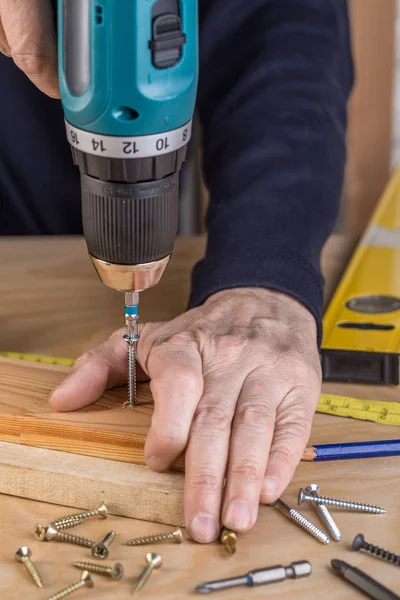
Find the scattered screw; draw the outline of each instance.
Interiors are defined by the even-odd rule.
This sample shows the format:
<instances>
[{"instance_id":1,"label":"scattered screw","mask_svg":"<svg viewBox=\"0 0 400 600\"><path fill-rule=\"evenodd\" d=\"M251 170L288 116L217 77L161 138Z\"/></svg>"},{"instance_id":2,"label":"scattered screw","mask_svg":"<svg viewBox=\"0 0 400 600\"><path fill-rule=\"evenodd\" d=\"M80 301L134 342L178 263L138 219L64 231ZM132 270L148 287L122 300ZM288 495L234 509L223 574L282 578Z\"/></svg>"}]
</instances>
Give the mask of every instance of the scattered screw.
<instances>
[{"instance_id":1,"label":"scattered screw","mask_svg":"<svg viewBox=\"0 0 400 600\"><path fill-rule=\"evenodd\" d=\"M299 505L306 501L311 502L317 504L324 504L353 511L361 512L365 512L377 514L386 513L386 510L382 508L376 506L359 503L337 499L324 497L320 496L316 497L309 495L302 488L299 490L298 503Z\"/></svg>"},{"instance_id":2,"label":"scattered screw","mask_svg":"<svg viewBox=\"0 0 400 600\"><path fill-rule=\"evenodd\" d=\"M160 568L162 564L162 557L155 553L147 553L145 557L147 565L143 570L139 576L134 587L133 592L134 593L138 592L144 585L146 583L152 572L156 568Z\"/></svg>"},{"instance_id":3,"label":"scattered screw","mask_svg":"<svg viewBox=\"0 0 400 600\"><path fill-rule=\"evenodd\" d=\"M271 505L276 507L280 510L287 516L307 531L321 542L325 544L330 544L330 539L324 532L311 522L303 515L291 507L285 502L280 498L279 498Z\"/></svg>"},{"instance_id":4,"label":"scattered screw","mask_svg":"<svg viewBox=\"0 0 400 600\"><path fill-rule=\"evenodd\" d=\"M75 562L74 566L80 569L85 570L92 573L106 575L110 577L114 580L120 580L124 573L123 567L121 563L117 562L112 567L110 566L100 565L96 563L88 562Z\"/></svg>"},{"instance_id":5,"label":"scattered screw","mask_svg":"<svg viewBox=\"0 0 400 600\"><path fill-rule=\"evenodd\" d=\"M67 533L63 531L59 531L51 525L50 526L35 530L35 534L37 538L41 541L50 541L54 539L64 542L78 545L89 548L92 548L95 543L94 541L81 537L72 535Z\"/></svg>"},{"instance_id":6,"label":"scattered screw","mask_svg":"<svg viewBox=\"0 0 400 600\"><path fill-rule=\"evenodd\" d=\"M56 526L52 521L50 525L55 528L59 531L75 527L83 523L83 518L78 520L74 520L61 522ZM46 530L47 526L41 524L40 522L35 525L34 533L39 540L44 534L43 532Z\"/></svg>"},{"instance_id":7,"label":"scattered screw","mask_svg":"<svg viewBox=\"0 0 400 600\"><path fill-rule=\"evenodd\" d=\"M28 547L24 546L18 549L15 554L15 560L24 564L25 567L31 577L35 583L41 589L43 586L40 576L36 568L32 562L30 558L32 554L31 550Z\"/></svg>"},{"instance_id":8,"label":"scattered screw","mask_svg":"<svg viewBox=\"0 0 400 600\"><path fill-rule=\"evenodd\" d=\"M390 562L400 567L400 556L393 553L387 551L375 545L373 545L367 542L361 533L354 538L352 545L352 549L355 551L362 549L366 551Z\"/></svg>"},{"instance_id":9,"label":"scattered screw","mask_svg":"<svg viewBox=\"0 0 400 600\"><path fill-rule=\"evenodd\" d=\"M342 537L341 533L332 516L326 506L322 504L315 504L316 509L321 519L326 526L332 538L336 541L341 541ZM311 484L306 487L305 492L310 495L314 497L319 497L319 486L316 484Z\"/></svg>"},{"instance_id":10,"label":"scattered screw","mask_svg":"<svg viewBox=\"0 0 400 600\"><path fill-rule=\"evenodd\" d=\"M82 587L87 587L92 588L94 585L93 581L88 571L83 571L81 578L78 582L72 584L56 593L48 598L47 600L60 600L65 597L76 591Z\"/></svg>"},{"instance_id":11,"label":"scattered screw","mask_svg":"<svg viewBox=\"0 0 400 600\"><path fill-rule=\"evenodd\" d=\"M166 533L140 537L134 538L126 542L126 546L136 546L150 544L172 541L174 542L181 543L183 539L182 530L178 528L171 532Z\"/></svg>"},{"instance_id":12,"label":"scattered screw","mask_svg":"<svg viewBox=\"0 0 400 600\"><path fill-rule=\"evenodd\" d=\"M224 544L229 556L233 556L236 552L237 536L236 532L226 528L222 528L220 536L220 540L222 544Z\"/></svg>"},{"instance_id":13,"label":"scattered screw","mask_svg":"<svg viewBox=\"0 0 400 600\"><path fill-rule=\"evenodd\" d=\"M98 509L93 509L81 512L60 517L52 521L52 525L57 528L61 522L73 520L81 520L79 519L85 520L92 517L99 516L104 517L102 518L107 518L108 515L107 510L105 503L102 503Z\"/></svg>"},{"instance_id":14,"label":"scattered screw","mask_svg":"<svg viewBox=\"0 0 400 600\"><path fill-rule=\"evenodd\" d=\"M109 547L114 540L116 536L114 531L110 531L106 536L101 542L95 543L92 546L92 555L96 558L100 559L104 559L108 558L109 554Z\"/></svg>"}]
</instances>

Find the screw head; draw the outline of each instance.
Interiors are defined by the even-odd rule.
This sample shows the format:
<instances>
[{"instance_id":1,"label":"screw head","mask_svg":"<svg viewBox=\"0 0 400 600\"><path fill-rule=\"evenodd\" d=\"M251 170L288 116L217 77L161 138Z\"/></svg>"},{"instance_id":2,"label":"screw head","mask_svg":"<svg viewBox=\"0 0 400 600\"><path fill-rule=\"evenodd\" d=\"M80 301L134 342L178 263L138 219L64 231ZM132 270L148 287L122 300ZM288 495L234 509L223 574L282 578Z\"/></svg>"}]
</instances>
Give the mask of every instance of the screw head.
<instances>
[{"instance_id":1,"label":"screw head","mask_svg":"<svg viewBox=\"0 0 400 600\"><path fill-rule=\"evenodd\" d=\"M29 558L32 554L31 550L27 546L23 546L18 549L15 554L15 560L19 562L22 562L24 558Z\"/></svg>"},{"instance_id":2,"label":"screw head","mask_svg":"<svg viewBox=\"0 0 400 600\"><path fill-rule=\"evenodd\" d=\"M161 567L162 563L162 558L159 554L155 553L146 553L145 559L148 564L153 566L153 568L157 568Z\"/></svg>"},{"instance_id":3,"label":"screw head","mask_svg":"<svg viewBox=\"0 0 400 600\"><path fill-rule=\"evenodd\" d=\"M98 514L102 516L104 519L107 518L108 514L107 508L104 502L103 502L98 509Z\"/></svg>"},{"instance_id":4,"label":"screw head","mask_svg":"<svg viewBox=\"0 0 400 600\"><path fill-rule=\"evenodd\" d=\"M99 542L92 546L92 555L96 558L101 559L105 559L107 558L109 554L109 550L107 546L102 542Z\"/></svg>"},{"instance_id":5,"label":"screw head","mask_svg":"<svg viewBox=\"0 0 400 600\"><path fill-rule=\"evenodd\" d=\"M81 581L84 581L86 586L87 587L92 588L94 585L92 578L89 572L84 570L81 576Z\"/></svg>"},{"instance_id":6,"label":"screw head","mask_svg":"<svg viewBox=\"0 0 400 600\"><path fill-rule=\"evenodd\" d=\"M58 533L58 530L54 527L52 525L48 525L50 526L44 528L44 539L48 541L52 540Z\"/></svg>"},{"instance_id":7,"label":"screw head","mask_svg":"<svg viewBox=\"0 0 400 600\"><path fill-rule=\"evenodd\" d=\"M352 545L352 549L353 551L357 551L363 548L364 547L365 539L363 535L364 534L358 533L360 534L357 534L353 541Z\"/></svg>"},{"instance_id":8,"label":"screw head","mask_svg":"<svg viewBox=\"0 0 400 600\"><path fill-rule=\"evenodd\" d=\"M310 484L305 488L305 492L308 494L314 492L317 494L319 494L319 489L320 489L318 484Z\"/></svg>"},{"instance_id":9,"label":"screw head","mask_svg":"<svg viewBox=\"0 0 400 600\"><path fill-rule=\"evenodd\" d=\"M304 489L302 488L300 488L298 496L298 505L299 505L306 501L306 493Z\"/></svg>"},{"instance_id":10,"label":"screw head","mask_svg":"<svg viewBox=\"0 0 400 600\"><path fill-rule=\"evenodd\" d=\"M177 528L172 534L174 539L179 543L181 543L183 540L183 536L182 532L180 528Z\"/></svg>"},{"instance_id":11,"label":"screw head","mask_svg":"<svg viewBox=\"0 0 400 600\"><path fill-rule=\"evenodd\" d=\"M45 540L47 527L46 527L39 523L38 522L35 526L34 533L35 537L39 540L41 541Z\"/></svg>"},{"instance_id":12,"label":"screw head","mask_svg":"<svg viewBox=\"0 0 400 600\"><path fill-rule=\"evenodd\" d=\"M111 573L111 578L114 580L120 580L122 577L124 573L123 566L121 563L117 562L113 567Z\"/></svg>"}]
</instances>

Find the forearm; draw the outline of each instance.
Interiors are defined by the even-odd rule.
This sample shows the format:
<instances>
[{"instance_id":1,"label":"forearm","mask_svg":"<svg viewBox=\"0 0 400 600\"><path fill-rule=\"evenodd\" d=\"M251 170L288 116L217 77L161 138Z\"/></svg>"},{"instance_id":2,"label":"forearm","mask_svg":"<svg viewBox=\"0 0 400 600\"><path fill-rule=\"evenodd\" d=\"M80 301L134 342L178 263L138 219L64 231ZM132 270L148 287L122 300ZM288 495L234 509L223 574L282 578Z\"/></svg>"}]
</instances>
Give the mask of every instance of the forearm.
<instances>
[{"instance_id":1,"label":"forearm","mask_svg":"<svg viewBox=\"0 0 400 600\"><path fill-rule=\"evenodd\" d=\"M201 73L199 93L199 108L204 130L204 169L210 193L210 204L207 220L209 238L205 259L196 266L193 275L191 305L201 304L209 295L223 289L244 286L262 286L286 292L303 302L319 322L322 303L322 278L320 272L320 252L337 219L343 181L345 150L346 104L352 81L352 73L346 4L345 0L293 0L283 3L278 0L258 0L231 3L228 16L224 0L212 0L203 3L201 30Z\"/></svg>"}]
</instances>

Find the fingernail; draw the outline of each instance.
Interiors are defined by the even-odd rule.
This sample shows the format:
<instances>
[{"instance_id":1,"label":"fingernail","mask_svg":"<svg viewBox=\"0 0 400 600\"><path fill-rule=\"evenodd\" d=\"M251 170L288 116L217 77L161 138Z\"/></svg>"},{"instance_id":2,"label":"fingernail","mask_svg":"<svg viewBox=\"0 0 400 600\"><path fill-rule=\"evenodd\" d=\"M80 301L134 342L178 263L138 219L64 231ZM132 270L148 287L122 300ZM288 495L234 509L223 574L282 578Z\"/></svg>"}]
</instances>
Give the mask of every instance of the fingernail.
<instances>
[{"instance_id":1,"label":"fingernail","mask_svg":"<svg viewBox=\"0 0 400 600\"><path fill-rule=\"evenodd\" d=\"M225 525L232 528L236 530L246 529L250 527L251 521L251 510L250 506L246 501L242 500L235 500L231 501L228 507L224 521Z\"/></svg>"},{"instance_id":2,"label":"fingernail","mask_svg":"<svg viewBox=\"0 0 400 600\"><path fill-rule=\"evenodd\" d=\"M277 483L275 477L270 476L266 476L264 479L261 494L261 496L271 496L275 494L277 489Z\"/></svg>"},{"instance_id":3,"label":"fingernail","mask_svg":"<svg viewBox=\"0 0 400 600\"><path fill-rule=\"evenodd\" d=\"M207 543L212 541L216 538L217 534L216 527L216 522L214 518L211 514L207 513L197 513L192 520L190 526L190 531L191 535L195 540L200 542Z\"/></svg>"}]
</instances>

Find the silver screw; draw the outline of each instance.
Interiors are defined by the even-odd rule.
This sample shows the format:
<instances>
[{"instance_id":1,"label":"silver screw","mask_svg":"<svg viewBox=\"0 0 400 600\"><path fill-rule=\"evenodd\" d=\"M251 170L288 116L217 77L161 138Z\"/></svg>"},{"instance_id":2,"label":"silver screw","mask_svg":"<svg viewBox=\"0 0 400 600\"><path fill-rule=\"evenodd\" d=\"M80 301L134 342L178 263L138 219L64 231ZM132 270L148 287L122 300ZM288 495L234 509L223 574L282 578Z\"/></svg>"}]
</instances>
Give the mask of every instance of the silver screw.
<instances>
[{"instance_id":1,"label":"silver screw","mask_svg":"<svg viewBox=\"0 0 400 600\"><path fill-rule=\"evenodd\" d=\"M23 563L30 576L35 583L41 589L43 586L40 576L35 566L31 560L32 551L28 547L24 546L18 549L15 554L15 560L19 562Z\"/></svg>"},{"instance_id":2,"label":"silver screw","mask_svg":"<svg viewBox=\"0 0 400 600\"><path fill-rule=\"evenodd\" d=\"M319 504L314 504L315 507L321 519L326 526L332 538L336 541L341 541L342 537L341 533L332 516L326 506ZM305 489L306 493L314 497L319 497L319 486L316 484L309 484Z\"/></svg>"},{"instance_id":3,"label":"silver screw","mask_svg":"<svg viewBox=\"0 0 400 600\"><path fill-rule=\"evenodd\" d=\"M105 519L108 515L107 510L105 503L102 503L98 509L93 509L81 512L60 517L52 521L52 525L57 528L59 528L59 524L62 522L74 520L85 520L93 517L100 516Z\"/></svg>"},{"instance_id":4,"label":"silver screw","mask_svg":"<svg viewBox=\"0 0 400 600\"><path fill-rule=\"evenodd\" d=\"M112 567L98 564L96 563L79 561L74 563L74 566L80 569L88 571L92 573L106 575L110 577L114 580L118 580L122 578L124 572L123 567L121 563L117 562Z\"/></svg>"},{"instance_id":5,"label":"silver screw","mask_svg":"<svg viewBox=\"0 0 400 600\"><path fill-rule=\"evenodd\" d=\"M140 537L134 538L126 542L126 546L137 546L142 545L159 543L169 541L180 543L182 542L183 538L182 532L180 528L178 528L171 532L166 533Z\"/></svg>"},{"instance_id":6,"label":"silver screw","mask_svg":"<svg viewBox=\"0 0 400 600\"><path fill-rule=\"evenodd\" d=\"M72 535L67 533L63 531L59 531L51 525L46 527L39 531L35 531L36 538L42 541L50 541L54 539L64 542L74 544L88 548L92 548L95 543L94 541L81 537Z\"/></svg>"},{"instance_id":7,"label":"silver screw","mask_svg":"<svg viewBox=\"0 0 400 600\"><path fill-rule=\"evenodd\" d=\"M108 558L109 554L109 547L114 540L116 536L115 531L110 531L101 542L94 543L92 547L92 555L96 558L100 559L104 559Z\"/></svg>"},{"instance_id":8,"label":"silver screw","mask_svg":"<svg viewBox=\"0 0 400 600\"><path fill-rule=\"evenodd\" d=\"M83 571L81 578L78 582L72 584L53 595L46 600L60 600L81 588L86 586L87 587L92 588L94 585L93 581L88 571Z\"/></svg>"},{"instance_id":9,"label":"silver screw","mask_svg":"<svg viewBox=\"0 0 400 600\"><path fill-rule=\"evenodd\" d=\"M147 553L145 557L147 565L146 566L141 573L138 578L132 593L136 593L142 588L149 578L154 568L160 568L162 564L162 557L155 553Z\"/></svg>"},{"instance_id":10,"label":"silver screw","mask_svg":"<svg viewBox=\"0 0 400 600\"><path fill-rule=\"evenodd\" d=\"M330 538L320 529L310 521L303 515L291 507L279 497L271 506L275 506L291 519L304 529L321 542L325 544L330 544Z\"/></svg>"},{"instance_id":11,"label":"silver screw","mask_svg":"<svg viewBox=\"0 0 400 600\"><path fill-rule=\"evenodd\" d=\"M365 512L377 514L386 513L385 509L375 506L337 499L324 497L320 496L316 497L308 495L305 491L301 488L299 492L298 501L299 505L307 501L317 504L324 504L353 511L361 512Z\"/></svg>"}]
</instances>

